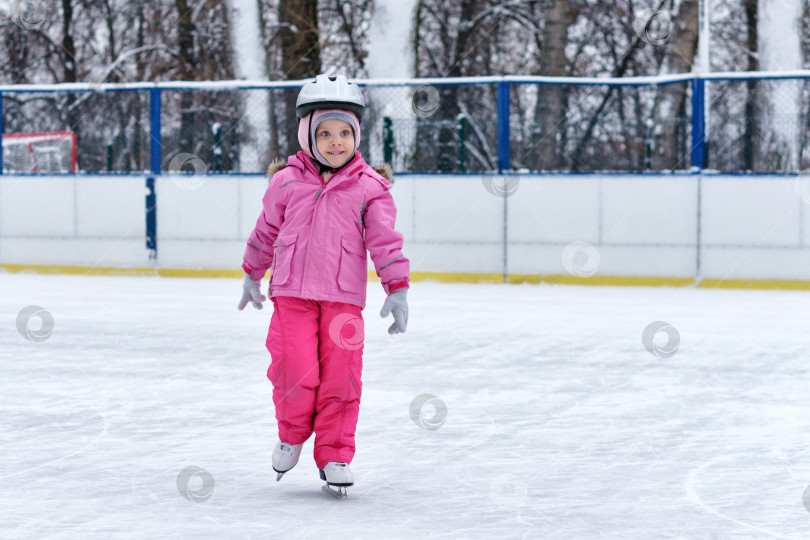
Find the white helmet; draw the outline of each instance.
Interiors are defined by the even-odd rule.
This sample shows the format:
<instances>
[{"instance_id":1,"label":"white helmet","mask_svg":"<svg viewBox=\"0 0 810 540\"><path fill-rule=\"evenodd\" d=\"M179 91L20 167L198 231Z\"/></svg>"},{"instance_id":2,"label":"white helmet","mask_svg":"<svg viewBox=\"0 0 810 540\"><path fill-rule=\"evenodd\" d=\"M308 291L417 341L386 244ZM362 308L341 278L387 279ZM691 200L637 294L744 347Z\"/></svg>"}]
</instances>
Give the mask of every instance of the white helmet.
<instances>
[{"instance_id":1,"label":"white helmet","mask_svg":"<svg viewBox=\"0 0 810 540\"><path fill-rule=\"evenodd\" d=\"M323 109L339 109L352 111L361 121L365 107L365 102L362 92L357 84L352 83L343 75L337 75L329 76L321 74L313 80L308 82L303 85L298 96L296 106L296 112L298 119L302 118L314 110Z\"/></svg>"}]
</instances>

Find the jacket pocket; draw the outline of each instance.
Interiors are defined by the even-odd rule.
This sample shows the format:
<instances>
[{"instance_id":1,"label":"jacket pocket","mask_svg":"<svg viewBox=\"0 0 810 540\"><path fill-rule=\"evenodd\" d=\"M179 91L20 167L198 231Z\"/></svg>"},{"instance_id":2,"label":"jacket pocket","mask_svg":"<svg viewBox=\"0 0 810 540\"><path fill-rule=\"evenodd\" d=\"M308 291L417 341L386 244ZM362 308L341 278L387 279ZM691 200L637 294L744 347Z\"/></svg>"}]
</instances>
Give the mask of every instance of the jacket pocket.
<instances>
[{"instance_id":1,"label":"jacket pocket","mask_svg":"<svg viewBox=\"0 0 810 540\"><path fill-rule=\"evenodd\" d=\"M275 285L282 286L286 284L290 281L291 273L291 264L297 238L297 233L288 235L278 236L274 245L274 252L273 271L271 279L271 287Z\"/></svg>"},{"instance_id":2,"label":"jacket pocket","mask_svg":"<svg viewBox=\"0 0 810 540\"><path fill-rule=\"evenodd\" d=\"M345 235L341 237L341 244L340 263L338 277L338 286L342 291L356 293L361 291L366 282L367 268L367 258L365 245L362 239Z\"/></svg>"}]
</instances>

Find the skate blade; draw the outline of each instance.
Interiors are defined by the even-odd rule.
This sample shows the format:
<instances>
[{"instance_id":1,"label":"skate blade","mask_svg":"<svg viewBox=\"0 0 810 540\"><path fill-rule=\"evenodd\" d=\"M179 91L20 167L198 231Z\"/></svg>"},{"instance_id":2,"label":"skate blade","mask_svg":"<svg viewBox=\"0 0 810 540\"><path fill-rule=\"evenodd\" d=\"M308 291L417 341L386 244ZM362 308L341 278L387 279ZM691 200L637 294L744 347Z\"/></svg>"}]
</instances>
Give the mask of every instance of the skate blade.
<instances>
[{"instance_id":1,"label":"skate blade","mask_svg":"<svg viewBox=\"0 0 810 540\"><path fill-rule=\"evenodd\" d=\"M277 482L284 476L285 472L277 472L277 479L276 477Z\"/></svg>"},{"instance_id":2,"label":"skate blade","mask_svg":"<svg viewBox=\"0 0 810 540\"><path fill-rule=\"evenodd\" d=\"M326 493L336 498L341 499L347 499L347 494L346 487L339 486L335 489L328 485L322 486L322 490Z\"/></svg>"}]
</instances>

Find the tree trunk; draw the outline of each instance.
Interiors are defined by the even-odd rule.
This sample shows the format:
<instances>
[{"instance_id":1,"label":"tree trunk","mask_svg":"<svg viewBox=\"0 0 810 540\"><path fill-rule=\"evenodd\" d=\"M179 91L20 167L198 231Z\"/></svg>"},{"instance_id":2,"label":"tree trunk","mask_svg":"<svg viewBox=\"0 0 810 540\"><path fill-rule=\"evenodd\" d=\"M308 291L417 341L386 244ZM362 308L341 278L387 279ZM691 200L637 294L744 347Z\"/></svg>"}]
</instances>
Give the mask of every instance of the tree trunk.
<instances>
[{"instance_id":1,"label":"tree trunk","mask_svg":"<svg viewBox=\"0 0 810 540\"><path fill-rule=\"evenodd\" d=\"M746 80L746 87L747 91L744 109L744 126L742 156L743 170L754 170L754 135L757 130L758 116L755 112L757 81L753 80ZM747 40L748 60L747 71L755 71L759 69L757 52L758 48L757 25L758 0L745 0L745 9L747 33Z\"/></svg>"},{"instance_id":2,"label":"tree trunk","mask_svg":"<svg viewBox=\"0 0 810 540\"><path fill-rule=\"evenodd\" d=\"M270 136L268 154L273 158L281 158L278 134L278 121L276 111L277 91L271 89L267 91L269 132ZM267 34L267 26L263 6L261 0L257 0L258 10L259 26L262 46L269 50L274 47L275 43ZM269 80L274 72L270 54L264 54L265 67L265 72Z\"/></svg>"},{"instance_id":3,"label":"tree trunk","mask_svg":"<svg viewBox=\"0 0 810 540\"><path fill-rule=\"evenodd\" d=\"M63 20L63 30L61 43L63 58L62 62L63 68L63 83L72 83L77 81L76 50L72 34L73 30L72 26L73 20L72 0L62 0ZM67 117L64 119L71 130L76 131L74 109L73 105L76 100L74 93L66 93L65 101L63 109L66 113Z\"/></svg>"},{"instance_id":4,"label":"tree trunk","mask_svg":"<svg viewBox=\"0 0 810 540\"><path fill-rule=\"evenodd\" d=\"M690 163L683 156L679 161L678 146L675 142L679 139L679 131L686 128L685 121L682 116L685 109L687 85L683 83L660 85L653 113L653 170L687 168ZM659 73L664 74L687 73L691 70L697 48L699 21L699 0L683 0L678 12L672 19L672 33L665 45L665 51Z\"/></svg>"},{"instance_id":5,"label":"tree trunk","mask_svg":"<svg viewBox=\"0 0 810 540\"><path fill-rule=\"evenodd\" d=\"M142 150L141 143L145 138L143 126L144 122L143 117L143 112L145 109L142 96L140 92L134 101L134 116L137 120L134 124L134 135L132 145L133 161L132 166L135 171L143 171L145 161L142 161ZM136 22L137 26L136 43L137 48L143 47L145 40L145 34L144 27L146 23L143 6L138 2L136 10ZM145 80L146 69L147 65L143 55L138 55L136 62L136 80Z\"/></svg>"},{"instance_id":6,"label":"tree trunk","mask_svg":"<svg viewBox=\"0 0 810 540\"><path fill-rule=\"evenodd\" d=\"M564 85L539 85L535 114L535 124L532 134L531 147L535 149L534 155L527 157L527 164L534 169L554 169L560 166L559 158L560 152L559 142L560 127L564 126L567 93ZM544 43L540 65L540 75L565 76L567 63L565 52L568 39L568 30L572 20L573 11L568 0L553 0L550 8L545 12Z\"/></svg>"},{"instance_id":7,"label":"tree trunk","mask_svg":"<svg viewBox=\"0 0 810 540\"><path fill-rule=\"evenodd\" d=\"M454 171L458 168L457 129L460 111L457 85L442 85L439 90L440 98L439 107L441 126L439 131L438 158L437 167L439 171L445 172ZM480 0L462 0L460 18L454 49L450 61L447 77L460 77L465 74L461 64L469 54L468 42L475 29L471 22L480 9Z\"/></svg>"},{"instance_id":8,"label":"tree trunk","mask_svg":"<svg viewBox=\"0 0 810 540\"><path fill-rule=\"evenodd\" d=\"M279 0L279 20L282 27L280 31L282 60L281 67L286 80L299 80L313 77L321 72L317 0ZM284 131L287 137L286 154L293 154L297 148L297 132L298 128L295 111L298 90L285 90L286 126Z\"/></svg>"},{"instance_id":9,"label":"tree trunk","mask_svg":"<svg viewBox=\"0 0 810 540\"><path fill-rule=\"evenodd\" d=\"M178 46L180 61L180 76L182 80L193 80L198 67L194 50L194 38L195 28L191 16L191 8L186 0L175 0L178 16ZM193 143L194 139L193 132L194 127L193 96L190 91L181 91L180 105L181 117L180 135L176 152L183 152L194 153Z\"/></svg>"},{"instance_id":10,"label":"tree trunk","mask_svg":"<svg viewBox=\"0 0 810 540\"><path fill-rule=\"evenodd\" d=\"M418 0L414 11L413 30L413 46L414 56L413 77L420 78L420 58L419 54L421 43L421 29L423 6L423 0Z\"/></svg>"}]
</instances>

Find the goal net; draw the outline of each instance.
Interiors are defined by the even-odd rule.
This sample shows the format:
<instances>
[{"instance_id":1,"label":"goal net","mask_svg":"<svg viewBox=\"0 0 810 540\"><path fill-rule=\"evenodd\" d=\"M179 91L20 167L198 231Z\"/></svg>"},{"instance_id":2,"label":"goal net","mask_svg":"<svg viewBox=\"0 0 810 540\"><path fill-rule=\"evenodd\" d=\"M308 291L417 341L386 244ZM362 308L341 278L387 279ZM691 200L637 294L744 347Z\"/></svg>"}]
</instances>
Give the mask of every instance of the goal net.
<instances>
[{"instance_id":1,"label":"goal net","mask_svg":"<svg viewBox=\"0 0 810 540\"><path fill-rule=\"evenodd\" d=\"M2 168L4 173L61 173L76 172L76 136L74 132L68 131L53 132L8 134L2 135Z\"/></svg>"}]
</instances>

